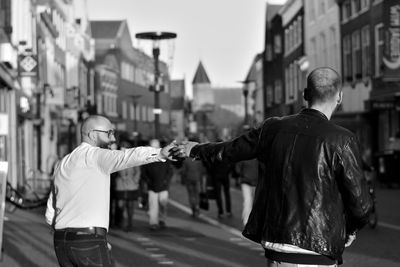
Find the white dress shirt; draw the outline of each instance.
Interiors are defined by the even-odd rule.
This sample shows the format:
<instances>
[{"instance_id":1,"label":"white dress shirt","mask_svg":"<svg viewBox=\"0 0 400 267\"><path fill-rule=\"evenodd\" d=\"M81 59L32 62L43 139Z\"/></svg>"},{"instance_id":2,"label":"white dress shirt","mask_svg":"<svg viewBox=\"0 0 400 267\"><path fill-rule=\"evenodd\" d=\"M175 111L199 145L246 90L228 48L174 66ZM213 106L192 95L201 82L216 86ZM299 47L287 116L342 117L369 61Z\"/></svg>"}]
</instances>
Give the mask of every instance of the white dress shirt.
<instances>
[{"instance_id":1,"label":"white dress shirt","mask_svg":"<svg viewBox=\"0 0 400 267\"><path fill-rule=\"evenodd\" d=\"M54 218L55 220L55 229L60 229L70 227L103 227L108 229L109 223L110 179L110 174L123 169L159 161L165 161L160 155L160 148L144 147L139 147L123 150L109 150L96 147L84 142L69 154L64 157L56 167L54 174L54 192L51 193L47 203L46 220L48 224L52 224ZM52 202L55 196L55 203Z\"/></svg>"}]
</instances>

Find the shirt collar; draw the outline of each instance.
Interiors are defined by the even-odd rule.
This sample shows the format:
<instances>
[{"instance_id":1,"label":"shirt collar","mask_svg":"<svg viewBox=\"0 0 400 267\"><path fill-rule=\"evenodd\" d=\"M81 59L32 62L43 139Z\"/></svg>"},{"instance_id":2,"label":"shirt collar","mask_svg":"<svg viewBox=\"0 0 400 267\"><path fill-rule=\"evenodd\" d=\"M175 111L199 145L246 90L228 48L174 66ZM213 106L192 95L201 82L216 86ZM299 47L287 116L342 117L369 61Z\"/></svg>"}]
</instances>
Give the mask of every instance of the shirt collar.
<instances>
[{"instance_id":1,"label":"shirt collar","mask_svg":"<svg viewBox=\"0 0 400 267\"><path fill-rule=\"evenodd\" d=\"M302 110L301 110L300 114L309 115L320 118L326 120L328 120L327 116L321 112L315 109L310 108L306 108Z\"/></svg>"}]
</instances>

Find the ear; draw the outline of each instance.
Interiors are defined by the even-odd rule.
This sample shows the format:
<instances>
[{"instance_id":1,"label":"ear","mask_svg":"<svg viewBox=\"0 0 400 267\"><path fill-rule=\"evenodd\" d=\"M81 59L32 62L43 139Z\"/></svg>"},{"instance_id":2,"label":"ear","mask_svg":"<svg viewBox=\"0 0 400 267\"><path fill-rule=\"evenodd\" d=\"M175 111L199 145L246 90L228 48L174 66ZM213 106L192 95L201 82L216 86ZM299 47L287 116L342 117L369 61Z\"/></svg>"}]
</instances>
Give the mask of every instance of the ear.
<instances>
[{"instance_id":1,"label":"ear","mask_svg":"<svg viewBox=\"0 0 400 267\"><path fill-rule=\"evenodd\" d=\"M88 138L91 140L96 141L97 137L97 136L94 131L90 131L88 134Z\"/></svg>"},{"instance_id":2,"label":"ear","mask_svg":"<svg viewBox=\"0 0 400 267\"><path fill-rule=\"evenodd\" d=\"M338 95L337 104L338 105L340 105L342 103L343 97L343 91L340 91Z\"/></svg>"}]
</instances>

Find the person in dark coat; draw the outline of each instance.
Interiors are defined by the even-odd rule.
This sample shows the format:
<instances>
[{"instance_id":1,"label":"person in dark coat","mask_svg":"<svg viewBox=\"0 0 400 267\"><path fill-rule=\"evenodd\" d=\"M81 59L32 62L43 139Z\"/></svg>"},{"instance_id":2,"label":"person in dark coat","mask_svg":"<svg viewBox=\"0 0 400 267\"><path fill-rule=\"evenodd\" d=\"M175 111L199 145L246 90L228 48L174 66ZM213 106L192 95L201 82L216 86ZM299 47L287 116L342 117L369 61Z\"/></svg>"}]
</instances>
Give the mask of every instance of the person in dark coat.
<instances>
[{"instance_id":1,"label":"person in dark coat","mask_svg":"<svg viewBox=\"0 0 400 267\"><path fill-rule=\"evenodd\" d=\"M215 198L217 206L218 212L218 218L222 218L224 215L223 201L225 204L225 210L228 217L232 217L231 206L230 181L230 177L234 170L234 164L227 162L214 162L211 164L206 164L211 184L214 190ZM219 139L216 141L220 142L223 140ZM222 192L224 196L224 201L222 197Z\"/></svg>"},{"instance_id":2,"label":"person in dark coat","mask_svg":"<svg viewBox=\"0 0 400 267\"><path fill-rule=\"evenodd\" d=\"M157 230L166 227L167 210L168 198L168 191L173 172L172 168L168 162L156 162L143 166L141 169L141 178L147 186L148 194L148 209L150 229L153 230ZM156 148L160 148L160 142L156 139L150 140L150 146Z\"/></svg>"},{"instance_id":3,"label":"person in dark coat","mask_svg":"<svg viewBox=\"0 0 400 267\"><path fill-rule=\"evenodd\" d=\"M334 69L323 67L312 71L307 78L307 87L304 91L304 99L308 102L308 107L293 115L268 118L261 125L250 130L235 139L226 142L200 144L193 142L182 142L178 149L173 149L172 157L183 156L210 162L237 162L256 158L260 165L259 177L255 192L254 204L247 223L242 233L247 238L262 245L267 259L267 266L281 267L306 265L335 266L342 263L342 253L355 239L356 234L368 221L369 214L373 206L362 167L359 143L356 136L350 131L331 122L330 118L342 100L343 95L340 75Z\"/></svg>"}]
</instances>

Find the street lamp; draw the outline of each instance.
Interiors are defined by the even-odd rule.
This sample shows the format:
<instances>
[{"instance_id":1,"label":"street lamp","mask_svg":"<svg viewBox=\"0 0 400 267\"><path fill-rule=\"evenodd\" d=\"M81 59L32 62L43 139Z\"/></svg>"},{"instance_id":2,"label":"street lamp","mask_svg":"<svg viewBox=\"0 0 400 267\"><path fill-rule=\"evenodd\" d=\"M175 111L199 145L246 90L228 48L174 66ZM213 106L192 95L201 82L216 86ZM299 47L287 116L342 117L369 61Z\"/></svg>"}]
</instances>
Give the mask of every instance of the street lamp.
<instances>
[{"instance_id":1,"label":"street lamp","mask_svg":"<svg viewBox=\"0 0 400 267\"><path fill-rule=\"evenodd\" d=\"M137 39L151 40L153 43L153 48L152 53L153 51L154 65L154 85L150 87L150 91L154 91L154 107L153 111L155 120L155 138L159 138L160 127L159 123L160 115L163 112L160 108L159 97L159 93L162 91L159 67L159 61L160 49L159 44L161 40L172 39L176 38L177 34L170 32L142 32L135 35Z\"/></svg>"},{"instance_id":2,"label":"street lamp","mask_svg":"<svg viewBox=\"0 0 400 267\"><path fill-rule=\"evenodd\" d=\"M250 86L255 82L251 80L244 80L239 82L243 84L243 88L244 104L244 109L245 113L244 120L244 127L248 127L249 125L249 121L248 116L249 118L248 111L248 97L250 89Z\"/></svg>"}]
</instances>

